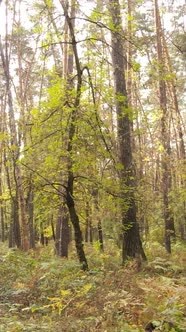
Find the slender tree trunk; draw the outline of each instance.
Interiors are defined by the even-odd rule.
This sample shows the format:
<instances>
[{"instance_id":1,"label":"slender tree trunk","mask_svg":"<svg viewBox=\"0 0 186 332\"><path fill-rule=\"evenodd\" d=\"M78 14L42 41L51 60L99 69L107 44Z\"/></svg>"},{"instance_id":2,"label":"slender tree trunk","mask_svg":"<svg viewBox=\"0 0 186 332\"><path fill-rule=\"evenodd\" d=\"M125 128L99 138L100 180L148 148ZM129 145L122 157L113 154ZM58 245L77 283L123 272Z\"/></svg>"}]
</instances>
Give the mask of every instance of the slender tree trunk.
<instances>
[{"instance_id":1,"label":"slender tree trunk","mask_svg":"<svg viewBox=\"0 0 186 332\"><path fill-rule=\"evenodd\" d=\"M9 248L11 248L15 246L16 244L17 248L21 248L21 241L20 230L19 219L18 204L17 195L16 197L12 197L11 206L10 226L9 231Z\"/></svg>"},{"instance_id":2,"label":"slender tree trunk","mask_svg":"<svg viewBox=\"0 0 186 332\"><path fill-rule=\"evenodd\" d=\"M3 155L3 151L5 147L3 141L1 141L0 144L0 215L1 233L1 241L4 242L5 240L5 232L4 217L3 198L2 200L3 194ZM0 100L0 119L1 117L0 126L0 131L3 135L5 131L5 113L4 109L5 109L3 101L3 97L1 97Z\"/></svg>"},{"instance_id":3,"label":"slender tree trunk","mask_svg":"<svg viewBox=\"0 0 186 332\"><path fill-rule=\"evenodd\" d=\"M58 255L64 257L68 257L69 234L68 219L67 212L65 206L65 200L63 195L60 199L61 199L61 205L59 208L59 212L56 231L58 232L56 240L57 241L56 246L57 250L56 251ZM69 28L66 17L65 19L64 28L64 34L63 57L63 77L64 81L66 84L66 97L68 100L68 89L72 89L73 88L72 84L70 80L73 73L73 52L72 47L69 43ZM62 147L64 143L64 139L63 134L61 138L62 144L61 143ZM71 11L71 15L73 15L74 6L72 6ZM62 181L63 178L62 171L60 175ZM63 160L61 157L61 161L63 164ZM61 191L63 191L62 185L61 187ZM68 145L66 141L66 145ZM62 123L62 118L61 121Z\"/></svg>"},{"instance_id":4,"label":"slender tree trunk","mask_svg":"<svg viewBox=\"0 0 186 332\"><path fill-rule=\"evenodd\" d=\"M55 241L56 236L55 231L55 229L53 219L53 215L51 215L51 222L52 236L53 240Z\"/></svg>"},{"instance_id":5,"label":"slender tree trunk","mask_svg":"<svg viewBox=\"0 0 186 332\"><path fill-rule=\"evenodd\" d=\"M88 269L88 266L86 258L83 247L83 240L82 233L80 227L79 218L76 212L74 201L71 195L72 190L71 192L69 185L68 187L67 196L67 205L68 207L71 220L72 223L74 228L75 242L77 252L79 260L82 266L83 271Z\"/></svg>"},{"instance_id":6,"label":"slender tree trunk","mask_svg":"<svg viewBox=\"0 0 186 332\"><path fill-rule=\"evenodd\" d=\"M4 216L3 199L2 200L3 190L3 185L2 181L3 177L2 169L3 165L3 158L2 145L0 145L0 151L1 155L0 162L0 198L1 196L0 201L0 216L1 232L1 241L4 242L5 240L5 233Z\"/></svg>"},{"instance_id":7,"label":"slender tree trunk","mask_svg":"<svg viewBox=\"0 0 186 332\"><path fill-rule=\"evenodd\" d=\"M85 242L89 242L92 243L93 241L92 226L91 218L90 213L90 206L88 200L86 203L85 212L86 218L85 233Z\"/></svg>"},{"instance_id":8,"label":"slender tree trunk","mask_svg":"<svg viewBox=\"0 0 186 332\"><path fill-rule=\"evenodd\" d=\"M177 153L179 159L181 163L181 165L185 165L186 156L185 149L184 136L184 132L183 123L179 108L178 101L176 83L176 79L175 75L172 75L172 78L165 83L167 83L169 95L171 99L171 106L172 104L174 109L172 112L172 119L175 123L175 126L173 122L173 124L175 128ZM163 31L161 28L162 37L162 41L167 70L171 74L173 74L172 64L167 46L166 39ZM186 226L186 201L184 201L183 204L183 221L180 222L180 230L182 230L180 234L182 239L183 239L184 230ZM185 188L186 184L186 181L184 176L181 171L180 177L181 179L181 188ZM173 236L175 237L175 232L172 232Z\"/></svg>"},{"instance_id":9,"label":"slender tree trunk","mask_svg":"<svg viewBox=\"0 0 186 332\"><path fill-rule=\"evenodd\" d=\"M21 224L21 238L22 248L25 252L26 251L30 248L29 241L29 228L27 215L25 198L24 196L23 181L20 166L16 164L15 167L16 183L18 190L19 204L20 208Z\"/></svg>"},{"instance_id":10,"label":"slender tree trunk","mask_svg":"<svg viewBox=\"0 0 186 332\"><path fill-rule=\"evenodd\" d=\"M5 240L5 230L4 215L4 210L2 206L1 205L0 211L0 215L1 229L1 241L4 242Z\"/></svg>"},{"instance_id":11,"label":"slender tree trunk","mask_svg":"<svg viewBox=\"0 0 186 332\"><path fill-rule=\"evenodd\" d=\"M160 108L162 113L161 122L161 137L163 149L162 158L162 183L163 205L164 212L163 214L165 225L165 246L168 253L171 253L171 236L175 234L174 224L174 220L171 215L169 200L169 195L171 188L171 183L170 158L171 150L170 145L169 122L169 117L167 105L167 98L166 83L164 78L165 70L165 65L162 44L162 33L161 22L159 12L158 4L157 0L155 0L155 11L156 29L157 47L157 51L159 71L159 96Z\"/></svg>"},{"instance_id":12,"label":"slender tree trunk","mask_svg":"<svg viewBox=\"0 0 186 332\"><path fill-rule=\"evenodd\" d=\"M122 253L123 263L129 257L136 257L140 255L143 260L146 259L142 246L140 237L138 224L136 218L136 209L134 197L134 182L132 179L134 175L132 169L131 128L129 116L129 112L126 87L125 76L124 51L123 47L124 41L122 38L123 33L122 28L120 9L119 1L109 0L109 8L112 20L113 28L111 33L112 60L114 73L115 93L117 120L118 140L119 160L123 169L120 173L120 182L121 194L123 198L123 204L121 208L123 228L124 229L123 238L123 249Z\"/></svg>"},{"instance_id":13,"label":"slender tree trunk","mask_svg":"<svg viewBox=\"0 0 186 332\"><path fill-rule=\"evenodd\" d=\"M64 205L63 208L62 224L61 233L61 257L65 257L68 258L68 254L69 236L69 224L68 219L69 221L68 214L68 213L66 205Z\"/></svg>"},{"instance_id":14,"label":"slender tree trunk","mask_svg":"<svg viewBox=\"0 0 186 332\"><path fill-rule=\"evenodd\" d=\"M172 102L173 107L174 107L176 127L179 140L178 139L179 144L179 148L178 155L181 160L185 160L185 151L184 134L184 130L182 124L182 120L179 108L177 95L176 84L176 77L173 74L170 80L167 81L167 83L169 92ZM163 29L160 25L162 39L162 45L164 52L165 61L168 72L172 75L173 73L172 65L169 53L167 46L166 40ZM158 13L157 14L158 16L159 12L158 7L157 9ZM159 21L160 19L160 17L159 16Z\"/></svg>"},{"instance_id":15,"label":"slender tree trunk","mask_svg":"<svg viewBox=\"0 0 186 332\"><path fill-rule=\"evenodd\" d=\"M22 245L21 238L20 226L19 221L19 214L18 197L18 193L14 199L13 198L12 206L13 210L12 211L13 217L12 215L13 221L13 222L14 228L13 226L14 239L16 246L21 249Z\"/></svg>"},{"instance_id":16,"label":"slender tree trunk","mask_svg":"<svg viewBox=\"0 0 186 332\"><path fill-rule=\"evenodd\" d=\"M17 133L13 104L13 100L11 91L10 82L9 64L8 60L4 55L3 48L1 40L0 41L0 51L3 67L6 84L7 102L8 102L9 112L9 124L11 136L11 141L10 139L12 150L12 156L14 167L15 173L15 177L17 189L19 201L20 210L21 218L22 249L26 251L27 250L29 249L29 232L27 216L26 211L26 207L24 195L23 181L22 176L20 165L17 162L19 155L19 146L17 137Z\"/></svg>"},{"instance_id":17,"label":"slender tree trunk","mask_svg":"<svg viewBox=\"0 0 186 332\"><path fill-rule=\"evenodd\" d=\"M59 250L59 256L64 257L68 258L69 233L68 222L68 215L66 209L64 197L61 197L61 205L59 209L59 213L60 215L59 219L60 225L60 229ZM69 38L69 29L68 24L66 19L65 17L64 31L64 35L63 56L63 78L67 85L66 89L70 88L71 90L71 86L69 82L70 78L73 72L73 54L71 45L68 44ZM63 144L64 137L61 138ZM68 91L66 91L66 92L68 96ZM62 175L61 173L61 177L62 179ZM60 189L63 190L63 188Z\"/></svg>"},{"instance_id":18,"label":"slender tree trunk","mask_svg":"<svg viewBox=\"0 0 186 332\"><path fill-rule=\"evenodd\" d=\"M8 246L9 248L13 248L15 245L15 234L14 229L15 215L14 202L12 199L11 204L11 209L10 220L9 231L8 242Z\"/></svg>"},{"instance_id":19,"label":"slender tree trunk","mask_svg":"<svg viewBox=\"0 0 186 332\"><path fill-rule=\"evenodd\" d=\"M92 196L93 194L94 200L95 209L98 213L98 218L97 216L98 220L97 223L98 239L100 247L101 252L102 251L104 250L104 246L103 233L102 224L99 214L99 209L98 192L98 188L95 188L93 191Z\"/></svg>"},{"instance_id":20,"label":"slender tree trunk","mask_svg":"<svg viewBox=\"0 0 186 332\"><path fill-rule=\"evenodd\" d=\"M65 204L63 203L64 204L60 206L58 214L58 218L56 226L56 236L55 240L56 252L59 256L68 258L68 254L69 236L69 229L68 216L68 212Z\"/></svg>"},{"instance_id":21,"label":"slender tree trunk","mask_svg":"<svg viewBox=\"0 0 186 332\"><path fill-rule=\"evenodd\" d=\"M89 221L90 223L89 216L89 205L88 201L86 202L85 213L86 218L85 220L86 224L85 222L85 242L88 243L89 239Z\"/></svg>"},{"instance_id":22,"label":"slender tree trunk","mask_svg":"<svg viewBox=\"0 0 186 332\"><path fill-rule=\"evenodd\" d=\"M28 222L29 224L29 226L30 240L30 248L35 248L35 240L34 223L34 195L31 183L30 186L28 193L27 200Z\"/></svg>"},{"instance_id":23,"label":"slender tree trunk","mask_svg":"<svg viewBox=\"0 0 186 332\"><path fill-rule=\"evenodd\" d=\"M59 257L60 255L61 247L60 249L61 241L61 205L58 211L58 215L56 224L55 239L55 247L56 253Z\"/></svg>"},{"instance_id":24,"label":"slender tree trunk","mask_svg":"<svg viewBox=\"0 0 186 332\"><path fill-rule=\"evenodd\" d=\"M92 245L93 242L93 229L91 220L89 220L89 240Z\"/></svg>"},{"instance_id":25,"label":"slender tree trunk","mask_svg":"<svg viewBox=\"0 0 186 332\"><path fill-rule=\"evenodd\" d=\"M103 251L104 250L103 241L103 237L102 224L100 220L99 220L97 224L98 232L98 239L100 246L100 250Z\"/></svg>"},{"instance_id":26,"label":"slender tree trunk","mask_svg":"<svg viewBox=\"0 0 186 332\"><path fill-rule=\"evenodd\" d=\"M71 16L73 19L69 17L67 3L68 2L60 0L69 29L70 34L72 43L72 49L76 67L77 77L76 95L72 111L71 112L71 120L69 126L69 133L67 149L69 157L68 168L68 176L66 190L66 201L69 211L69 213L74 230L77 254L83 270L88 270L88 265L85 254L83 246L83 239L78 215L76 211L75 206L73 195L74 187L73 161L71 156L73 151L73 139L75 135L77 114L78 114L78 110L80 103L81 92L82 82L82 72L79 60L75 35L74 28L75 5L75 1L72 0L71 7ZM72 72L70 68L73 68L73 57L71 56L69 60L68 66L70 74Z\"/></svg>"},{"instance_id":27,"label":"slender tree trunk","mask_svg":"<svg viewBox=\"0 0 186 332\"><path fill-rule=\"evenodd\" d=\"M14 181L15 179L15 171L13 167L13 166L8 167L7 165L7 161L6 154L4 151L4 160L6 175L8 189L11 197L11 213L10 220L9 239L9 247L13 247L16 244L17 247L21 249L21 233L19 221L19 211L18 196L17 185L13 191L11 179L10 172L14 174ZM15 195L13 192L15 189Z\"/></svg>"}]
</instances>

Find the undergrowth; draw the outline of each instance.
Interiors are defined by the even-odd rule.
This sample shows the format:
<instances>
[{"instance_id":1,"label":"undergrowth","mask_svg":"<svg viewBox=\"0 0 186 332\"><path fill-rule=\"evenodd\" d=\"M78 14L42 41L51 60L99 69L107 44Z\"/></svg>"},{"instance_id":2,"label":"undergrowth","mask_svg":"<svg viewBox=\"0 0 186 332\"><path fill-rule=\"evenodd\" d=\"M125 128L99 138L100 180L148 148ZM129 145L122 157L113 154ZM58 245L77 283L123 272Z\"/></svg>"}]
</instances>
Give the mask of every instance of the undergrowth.
<instances>
[{"instance_id":1,"label":"undergrowth","mask_svg":"<svg viewBox=\"0 0 186 332\"><path fill-rule=\"evenodd\" d=\"M154 244L151 248L146 248L149 259L148 264L142 265L138 270L134 261L129 261L125 267L121 265L118 251L111 242L104 253L100 253L98 248L89 246L86 250L90 268L88 272L81 271L80 266L77 262L75 253L72 249L68 260L54 256L53 245L43 248L39 248L28 253L24 253L16 249L12 250L7 250L4 245L0 244L0 332L42 331L51 332L79 331L134 332L144 331L148 322L154 322L155 331L186 332L186 268L185 260L186 248L181 244L175 244L172 256L166 255L163 250Z\"/></svg>"}]
</instances>

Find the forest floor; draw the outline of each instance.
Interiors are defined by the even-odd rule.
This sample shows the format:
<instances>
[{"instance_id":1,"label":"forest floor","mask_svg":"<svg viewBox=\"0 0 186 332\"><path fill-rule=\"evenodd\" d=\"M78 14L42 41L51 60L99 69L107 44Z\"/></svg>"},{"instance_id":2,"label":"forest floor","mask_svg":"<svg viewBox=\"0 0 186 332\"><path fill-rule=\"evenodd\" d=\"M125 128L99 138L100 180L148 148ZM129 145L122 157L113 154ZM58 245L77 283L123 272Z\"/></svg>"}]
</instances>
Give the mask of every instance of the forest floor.
<instances>
[{"instance_id":1,"label":"forest floor","mask_svg":"<svg viewBox=\"0 0 186 332\"><path fill-rule=\"evenodd\" d=\"M149 261L140 267L134 262L128 262L124 268L120 263L120 255L111 242L108 250L101 254L96 248L90 246L86 249L90 270L86 272L81 271L76 259L75 252L72 248L68 261L54 256L54 251L52 243L47 247L24 253L16 249L8 250L6 244L0 244L0 332L44 331L49 332L82 332L96 331L109 332L135 332L144 331L147 323L151 322L158 327L153 331L186 332L186 247L180 244L176 244L173 249L173 254L169 257L159 245L155 244L151 247L151 251L147 250Z\"/></svg>"}]
</instances>

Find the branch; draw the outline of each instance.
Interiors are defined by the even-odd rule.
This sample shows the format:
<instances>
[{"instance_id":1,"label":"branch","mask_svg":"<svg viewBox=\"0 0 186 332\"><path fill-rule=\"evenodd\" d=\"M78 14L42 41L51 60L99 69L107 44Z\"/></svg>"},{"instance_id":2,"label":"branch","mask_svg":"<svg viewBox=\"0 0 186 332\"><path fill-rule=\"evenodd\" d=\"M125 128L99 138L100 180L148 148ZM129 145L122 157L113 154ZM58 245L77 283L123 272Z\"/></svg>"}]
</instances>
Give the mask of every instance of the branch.
<instances>
[{"instance_id":1,"label":"branch","mask_svg":"<svg viewBox=\"0 0 186 332\"><path fill-rule=\"evenodd\" d=\"M50 181L42 175L37 171L32 169L32 168L20 161L20 164L29 170L33 173L36 174L46 182L46 185L48 185L52 187L60 196L65 196L63 192L57 188L55 187L58 186L63 187L66 191L66 186L62 185L61 183L53 182Z\"/></svg>"},{"instance_id":2,"label":"branch","mask_svg":"<svg viewBox=\"0 0 186 332\"><path fill-rule=\"evenodd\" d=\"M100 118L97 111L96 106L96 101L95 96L94 89L90 72L89 68L86 66L85 66L82 71L85 70L86 70L88 74L89 82L91 90L94 107L94 110L96 119L100 134L101 134L102 141L103 141L107 151L109 154L115 165L115 163L116 163L114 158L111 152L111 148L108 145L104 136L102 129L101 124L104 124Z\"/></svg>"},{"instance_id":3,"label":"branch","mask_svg":"<svg viewBox=\"0 0 186 332\"><path fill-rule=\"evenodd\" d=\"M23 153L27 151L31 148L37 145L38 144L39 144L45 140L46 139L50 137L56 133L61 131L62 130L58 129L53 132L49 134L43 138L29 146L30 147L25 148L20 152ZM30 125L32 125L31 123Z\"/></svg>"}]
</instances>

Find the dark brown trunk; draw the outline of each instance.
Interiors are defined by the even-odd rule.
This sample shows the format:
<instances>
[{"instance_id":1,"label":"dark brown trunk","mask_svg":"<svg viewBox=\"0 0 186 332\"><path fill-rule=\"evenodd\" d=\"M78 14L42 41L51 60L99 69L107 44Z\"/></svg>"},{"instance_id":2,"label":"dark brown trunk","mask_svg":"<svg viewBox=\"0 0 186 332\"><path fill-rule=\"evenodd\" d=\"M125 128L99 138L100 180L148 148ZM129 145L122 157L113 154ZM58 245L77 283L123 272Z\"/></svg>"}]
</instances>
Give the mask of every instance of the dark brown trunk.
<instances>
[{"instance_id":1,"label":"dark brown trunk","mask_svg":"<svg viewBox=\"0 0 186 332\"><path fill-rule=\"evenodd\" d=\"M58 216L58 218L56 226L56 239L55 244L56 250L56 254L62 257L64 257L68 258L68 254L69 236L69 231L68 214L67 209L64 203L63 202L59 209Z\"/></svg>"},{"instance_id":2,"label":"dark brown trunk","mask_svg":"<svg viewBox=\"0 0 186 332\"><path fill-rule=\"evenodd\" d=\"M60 2L64 11L65 18L68 25L72 46L71 52L69 53L68 62L68 73L67 78L68 88L74 89L70 79L73 72L73 57L75 61L77 79L76 92L76 96L74 102L73 108L71 111L71 120L69 124L69 133L67 149L68 154L69 158L68 163L68 174L66 192L66 201L69 211L70 218L74 229L75 239L76 248L78 257L83 270L88 270L88 264L85 255L83 244L82 231L81 233L79 218L76 212L73 195L74 184L73 163L72 153L73 151L73 139L75 135L76 125L77 116L80 103L81 92L82 82L82 72L79 59L77 48L77 44L75 36L74 27L75 22L74 18L75 14L75 2L76 1L72 0L71 5L71 17L69 16L67 2L60 0Z\"/></svg>"},{"instance_id":3,"label":"dark brown trunk","mask_svg":"<svg viewBox=\"0 0 186 332\"><path fill-rule=\"evenodd\" d=\"M179 226L180 238L182 241L186 241L186 221L185 219L185 223L180 223Z\"/></svg>"},{"instance_id":4,"label":"dark brown trunk","mask_svg":"<svg viewBox=\"0 0 186 332\"><path fill-rule=\"evenodd\" d=\"M55 239L55 245L56 255L60 256L60 246L61 230L61 208L60 206L58 213L57 221L56 224Z\"/></svg>"},{"instance_id":5,"label":"dark brown trunk","mask_svg":"<svg viewBox=\"0 0 186 332\"><path fill-rule=\"evenodd\" d=\"M85 233L85 240L86 244L88 242L92 243L93 241L92 226L91 218L90 213L90 208L88 200L86 203L85 213L86 215Z\"/></svg>"},{"instance_id":6,"label":"dark brown trunk","mask_svg":"<svg viewBox=\"0 0 186 332\"><path fill-rule=\"evenodd\" d=\"M45 239L43 231L41 231L40 238L40 242L44 247L45 243Z\"/></svg>"},{"instance_id":7,"label":"dark brown trunk","mask_svg":"<svg viewBox=\"0 0 186 332\"><path fill-rule=\"evenodd\" d=\"M88 266L86 258L83 247L83 242L82 233L80 227L79 219L75 209L74 201L73 196L72 196L70 191L67 191L67 204L69 211L70 216L72 224L73 224L75 239L75 243L78 257L81 264L83 270L87 270L88 268Z\"/></svg>"},{"instance_id":8,"label":"dark brown trunk","mask_svg":"<svg viewBox=\"0 0 186 332\"><path fill-rule=\"evenodd\" d=\"M12 199L11 206L11 217L10 221L9 238L9 248L14 247L16 244L17 248L21 248L21 239L20 232L19 217L18 206L18 202L17 197L13 197Z\"/></svg>"},{"instance_id":9,"label":"dark brown trunk","mask_svg":"<svg viewBox=\"0 0 186 332\"><path fill-rule=\"evenodd\" d=\"M142 259L146 259L142 246L140 238L139 229L136 218L136 209L134 197L134 176L132 167L131 132L131 126L129 116L129 112L126 87L125 74L124 51L123 47L124 43L121 18L119 1L109 0L109 8L112 19L113 28L111 32L112 60L114 73L115 93L116 105L118 140L118 147L119 161L123 169L120 173L120 184L122 200L121 213L122 213L123 235L123 243L122 258L124 263L127 257L135 257L139 254Z\"/></svg>"},{"instance_id":10,"label":"dark brown trunk","mask_svg":"<svg viewBox=\"0 0 186 332\"><path fill-rule=\"evenodd\" d=\"M17 197L14 201L14 216L13 214L14 220L14 235L15 243L18 248L22 248L21 236L19 220L19 212L18 203L18 199Z\"/></svg>"},{"instance_id":11,"label":"dark brown trunk","mask_svg":"<svg viewBox=\"0 0 186 332\"><path fill-rule=\"evenodd\" d=\"M97 227L98 229L98 239L100 246L100 250L103 251L104 250L103 239L102 225L101 221L98 221Z\"/></svg>"},{"instance_id":12,"label":"dark brown trunk","mask_svg":"<svg viewBox=\"0 0 186 332\"><path fill-rule=\"evenodd\" d=\"M92 245L93 242L93 232L92 223L90 219L89 226L89 240Z\"/></svg>"},{"instance_id":13,"label":"dark brown trunk","mask_svg":"<svg viewBox=\"0 0 186 332\"><path fill-rule=\"evenodd\" d=\"M65 257L68 258L68 254L69 238L69 229L68 214L66 206L64 204L63 209L62 221L61 236L61 257Z\"/></svg>"},{"instance_id":14,"label":"dark brown trunk","mask_svg":"<svg viewBox=\"0 0 186 332\"><path fill-rule=\"evenodd\" d=\"M97 211L98 213L97 229L98 233L98 239L100 247L101 252L102 251L104 250L104 246L103 235L102 223L100 219L99 213L99 197L98 199L99 193L98 188L95 187L92 193L92 194L94 198L95 211Z\"/></svg>"}]
</instances>

